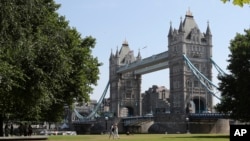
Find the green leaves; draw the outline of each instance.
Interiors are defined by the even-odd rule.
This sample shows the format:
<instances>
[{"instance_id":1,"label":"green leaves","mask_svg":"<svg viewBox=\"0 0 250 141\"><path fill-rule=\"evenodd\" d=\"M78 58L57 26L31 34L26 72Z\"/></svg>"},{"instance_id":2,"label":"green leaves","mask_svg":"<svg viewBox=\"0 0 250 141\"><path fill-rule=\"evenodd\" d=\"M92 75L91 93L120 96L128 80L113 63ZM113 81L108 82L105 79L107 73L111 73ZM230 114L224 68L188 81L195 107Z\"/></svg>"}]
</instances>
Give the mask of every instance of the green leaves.
<instances>
[{"instance_id":1,"label":"green leaves","mask_svg":"<svg viewBox=\"0 0 250 141\"><path fill-rule=\"evenodd\" d=\"M242 7L246 4L250 5L248 4L250 4L250 0L233 0L233 4L238 6ZM220 0L223 1L225 3L231 1L229 0Z\"/></svg>"},{"instance_id":2,"label":"green leaves","mask_svg":"<svg viewBox=\"0 0 250 141\"><path fill-rule=\"evenodd\" d=\"M250 30L245 30L245 34L237 34L235 38L231 40L229 50L230 48L231 53L229 56L229 61L228 59L229 64L227 68L231 73L230 75L222 76L219 77L220 82L221 81L219 85L219 89L222 93L222 101L216 107L220 112L229 113L230 113L232 118L235 119L243 121L250 121L250 115L249 111L250 105L249 103L250 99L250 93L249 95L250 87Z\"/></svg>"},{"instance_id":3,"label":"green leaves","mask_svg":"<svg viewBox=\"0 0 250 141\"><path fill-rule=\"evenodd\" d=\"M0 17L1 21L0 34L0 75L2 78L0 88L0 111L3 113L10 113L12 119L27 120L40 120L55 121L60 119L62 115L64 105L70 105L76 101L84 101L89 100L89 94L94 90L91 86L95 85L98 79L99 69L100 64L96 58L92 56L92 49L95 45L95 39L90 36L83 39L76 29L70 27L64 17L57 15L56 10L60 7L52 0L9 0L0 2Z\"/></svg>"}]
</instances>

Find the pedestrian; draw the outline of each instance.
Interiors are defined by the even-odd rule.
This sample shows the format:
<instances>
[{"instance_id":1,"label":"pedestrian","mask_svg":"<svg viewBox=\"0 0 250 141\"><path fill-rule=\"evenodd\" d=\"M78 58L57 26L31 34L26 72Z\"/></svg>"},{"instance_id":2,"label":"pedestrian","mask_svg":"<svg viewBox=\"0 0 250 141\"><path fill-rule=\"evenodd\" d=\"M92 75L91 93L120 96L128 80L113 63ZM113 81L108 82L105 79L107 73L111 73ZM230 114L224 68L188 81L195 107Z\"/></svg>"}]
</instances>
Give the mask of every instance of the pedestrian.
<instances>
[{"instance_id":1,"label":"pedestrian","mask_svg":"<svg viewBox=\"0 0 250 141\"><path fill-rule=\"evenodd\" d=\"M20 137L21 136L22 136L24 131L23 130L23 124L21 122L18 128Z\"/></svg>"},{"instance_id":2,"label":"pedestrian","mask_svg":"<svg viewBox=\"0 0 250 141\"><path fill-rule=\"evenodd\" d=\"M26 122L23 127L23 135L26 136L28 135L28 126Z\"/></svg>"},{"instance_id":3,"label":"pedestrian","mask_svg":"<svg viewBox=\"0 0 250 141\"><path fill-rule=\"evenodd\" d=\"M5 135L6 137L9 136L9 127L7 123L5 126Z\"/></svg>"},{"instance_id":4,"label":"pedestrian","mask_svg":"<svg viewBox=\"0 0 250 141\"><path fill-rule=\"evenodd\" d=\"M114 138L114 125L112 124L110 128L109 140L111 137Z\"/></svg>"},{"instance_id":5,"label":"pedestrian","mask_svg":"<svg viewBox=\"0 0 250 141\"><path fill-rule=\"evenodd\" d=\"M12 137L14 133L14 129L13 124L11 124L10 129L10 134Z\"/></svg>"},{"instance_id":6,"label":"pedestrian","mask_svg":"<svg viewBox=\"0 0 250 141\"><path fill-rule=\"evenodd\" d=\"M115 124L114 129L114 137L112 138L116 138L119 139L118 126L119 125Z\"/></svg>"},{"instance_id":7,"label":"pedestrian","mask_svg":"<svg viewBox=\"0 0 250 141\"><path fill-rule=\"evenodd\" d=\"M31 136L33 132L32 126L30 124L28 127L28 136Z\"/></svg>"}]
</instances>

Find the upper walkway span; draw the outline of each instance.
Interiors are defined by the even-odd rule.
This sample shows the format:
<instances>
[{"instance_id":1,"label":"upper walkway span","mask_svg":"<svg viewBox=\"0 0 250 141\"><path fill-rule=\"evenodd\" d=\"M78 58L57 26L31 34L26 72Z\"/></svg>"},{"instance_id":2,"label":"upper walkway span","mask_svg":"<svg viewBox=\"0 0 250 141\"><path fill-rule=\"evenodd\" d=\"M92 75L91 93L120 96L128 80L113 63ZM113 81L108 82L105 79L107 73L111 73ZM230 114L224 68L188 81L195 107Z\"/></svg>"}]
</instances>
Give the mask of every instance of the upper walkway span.
<instances>
[{"instance_id":1,"label":"upper walkway span","mask_svg":"<svg viewBox=\"0 0 250 141\"><path fill-rule=\"evenodd\" d=\"M168 60L168 51L166 51L155 55L153 55L144 59L128 64L125 65L120 67L117 71L117 73L124 73L134 71L135 74L144 74L152 72L159 70L164 69L169 67Z\"/></svg>"}]
</instances>

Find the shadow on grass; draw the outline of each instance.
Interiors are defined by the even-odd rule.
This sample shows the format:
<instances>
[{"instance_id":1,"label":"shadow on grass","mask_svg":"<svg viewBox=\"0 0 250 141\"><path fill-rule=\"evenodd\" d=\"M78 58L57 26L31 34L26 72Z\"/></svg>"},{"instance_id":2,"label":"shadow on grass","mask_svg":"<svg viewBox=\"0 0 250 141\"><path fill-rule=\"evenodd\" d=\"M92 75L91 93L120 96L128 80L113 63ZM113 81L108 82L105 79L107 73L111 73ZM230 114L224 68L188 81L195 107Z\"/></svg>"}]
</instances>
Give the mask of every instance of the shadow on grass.
<instances>
[{"instance_id":1,"label":"shadow on grass","mask_svg":"<svg viewBox=\"0 0 250 141\"><path fill-rule=\"evenodd\" d=\"M217 139L215 138L222 139L222 138L229 139L230 138L229 135L209 135L211 136L207 135L202 135L204 136L198 135L189 135L185 136L176 136L172 137L174 136L164 137L165 138L206 138Z\"/></svg>"}]
</instances>

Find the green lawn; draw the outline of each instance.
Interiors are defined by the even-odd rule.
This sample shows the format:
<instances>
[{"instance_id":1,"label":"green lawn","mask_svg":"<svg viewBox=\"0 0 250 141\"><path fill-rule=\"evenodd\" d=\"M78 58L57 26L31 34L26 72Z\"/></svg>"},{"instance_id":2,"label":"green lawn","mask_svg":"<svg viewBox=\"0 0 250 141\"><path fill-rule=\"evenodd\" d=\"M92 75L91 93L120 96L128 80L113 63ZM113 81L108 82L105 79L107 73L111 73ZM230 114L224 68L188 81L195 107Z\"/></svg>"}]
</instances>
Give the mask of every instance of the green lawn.
<instances>
[{"instance_id":1,"label":"green lawn","mask_svg":"<svg viewBox=\"0 0 250 141\"><path fill-rule=\"evenodd\" d=\"M119 140L124 141L229 141L229 135L208 134L141 134L127 135L121 134ZM51 136L49 137L49 141L102 141L111 140L113 139L109 139L108 135L78 135L76 136Z\"/></svg>"}]
</instances>

